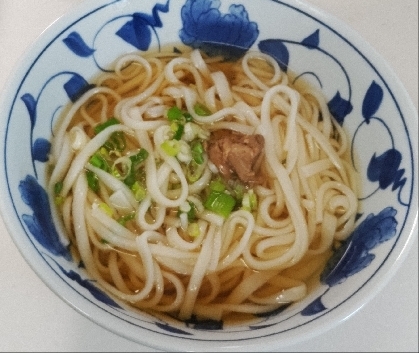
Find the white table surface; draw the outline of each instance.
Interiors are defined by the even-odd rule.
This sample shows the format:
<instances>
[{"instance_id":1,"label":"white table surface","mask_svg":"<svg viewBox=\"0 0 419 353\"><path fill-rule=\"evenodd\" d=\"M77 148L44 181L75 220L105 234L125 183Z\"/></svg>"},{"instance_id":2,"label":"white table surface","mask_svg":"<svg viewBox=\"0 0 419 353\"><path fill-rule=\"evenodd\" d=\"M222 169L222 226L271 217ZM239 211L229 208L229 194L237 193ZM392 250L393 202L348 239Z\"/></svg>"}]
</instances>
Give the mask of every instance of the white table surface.
<instances>
[{"instance_id":1,"label":"white table surface","mask_svg":"<svg viewBox=\"0 0 419 353\"><path fill-rule=\"evenodd\" d=\"M146 347L138 345L101 328L63 302L38 278L19 253L0 218L0 350L5 352L22 351L151 351ZM409 255L388 285L372 300L338 326L321 335L292 346L271 348L276 351L377 351L418 352L418 242L416 238ZM418 108L418 0L305 0L320 9L328 12L351 26L383 56L404 84L417 110ZM0 0L0 91L4 88L7 77L23 52L51 23L83 0Z\"/></svg>"}]
</instances>

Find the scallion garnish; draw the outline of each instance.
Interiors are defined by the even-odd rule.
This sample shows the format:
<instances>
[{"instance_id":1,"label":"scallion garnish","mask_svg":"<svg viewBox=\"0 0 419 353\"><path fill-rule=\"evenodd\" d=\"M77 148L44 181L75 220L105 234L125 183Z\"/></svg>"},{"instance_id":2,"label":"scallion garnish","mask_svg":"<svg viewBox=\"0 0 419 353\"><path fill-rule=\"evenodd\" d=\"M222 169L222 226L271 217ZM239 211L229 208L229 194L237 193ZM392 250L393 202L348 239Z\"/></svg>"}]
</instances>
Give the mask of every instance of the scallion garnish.
<instances>
[{"instance_id":1,"label":"scallion garnish","mask_svg":"<svg viewBox=\"0 0 419 353\"><path fill-rule=\"evenodd\" d=\"M100 203L99 206L99 208L109 216L112 217L113 215L113 211L112 209L108 204L104 203Z\"/></svg>"},{"instance_id":2,"label":"scallion garnish","mask_svg":"<svg viewBox=\"0 0 419 353\"><path fill-rule=\"evenodd\" d=\"M86 171L86 176L89 188L93 191L96 192L100 191L99 190L99 183L98 176L93 172L89 170Z\"/></svg>"},{"instance_id":3,"label":"scallion garnish","mask_svg":"<svg viewBox=\"0 0 419 353\"><path fill-rule=\"evenodd\" d=\"M211 111L204 105L200 103L196 103L194 106L194 110L197 115L202 116L207 116L211 115Z\"/></svg>"},{"instance_id":4,"label":"scallion garnish","mask_svg":"<svg viewBox=\"0 0 419 353\"><path fill-rule=\"evenodd\" d=\"M59 182L57 182L54 187L54 191L55 195L59 195L61 192L63 188L63 182L61 181Z\"/></svg>"},{"instance_id":5,"label":"scallion garnish","mask_svg":"<svg viewBox=\"0 0 419 353\"><path fill-rule=\"evenodd\" d=\"M179 141L175 140L165 140L161 145L162 150L169 156L174 157L180 152L180 146Z\"/></svg>"},{"instance_id":6,"label":"scallion garnish","mask_svg":"<svg viewBox=\"0 0 419 353\"><path fill-rule=\"evenodd\" d=\"M104 130L108 127L114 125L120 124L119 120L113 117L114 118L111 118L105 122L96 126L94 129L94 131L96 135L98 134Z\"/></svg>"},{"instance_id":7,"label":"scallion garnish","mask_svg":"<svg viewBox=\"0 0 419 353\"><path fill-rule=\"evenodd\" d=\"M131 161L137 166L139 164L143 162L147 159L149 155L148 151L143 148L141 148L139 152L136 154L132 156L130 156Z\"/></svg>"},{"instance_id":8,"label":"scallion garnish","mask_svg":"<svg viewBox=\"0 0 419 353\"><path fill-rule=\"evenodd\" d=\"M187 232L190 237L196 238L200 235L200 231L199 224L197 223L191 223L188 225Z\"/></svg>"},{"instance_id":9,"label":"scallion garnish","mask_svg":"<svg viewBox=\"0 0 419 353\"><path fill-rule=\"evenodd\" d=\"M187 111L183 111L176 106L174 106L167 111L167 117L169 121L174 122L179 122L183 124L186 122L191 122L193 119L192 115L188 112Z\"/></svg>"},{"instance_id":10,"label":"scallion garnish","mask_svg":"<svg viewBox=\"0 0 419 353\"><path fill-rule=\"evenodd\" d=\"M226 187L224 183L221 180L217 179L212 181L211 180L209 187L211 191L214 191L221 192L225 191Z\"/></svg>"},{"instance_id":11,"label":"scallion garnish","mask_svg":"<svg viewBox=\"0 0 419 353\"><path fill-rule=\"evenodd\" d=\"M204 163L204 149L202 144L201 141L196 141L191 144L191 151L193 160L199 165L200 165Z\"/></svg>"},{"instance_id":12,"label":"scallion garnish","mask_svg":"<svg viewBox=\"0 0 419 353\"><path fill-rule=\"evenodd\" d=\"M177 130L176 130L174 135L173 138L174 140L178 140L178 141L182 138L184 131L185 128L184 125L180 124L177 126Z\"/></svg>"},{"instance_id":13,"label":"scallion garnish","mask_svg":"<svg viewBox=\"0 0 419 353\"><path fill-rule=\"evenodd\" d=\"M134 212L128 215L123 216L118 219L118 223L119 223L125 227L127 222L133 220L135 218L135 214Z\"/></svg>"},{"instance_id":14,"label":"scallion garnish","mask_svg":"<svg viewBox=\"0 0 419 353\"><path fill-rule=\"evenodd\" d=\"M184 112L183 116L185 117L187 123L188 122L192 122L193 120L193 118L191 114L187 112Z\"/></svg>"},{"instance_id":15,"label":"scallion garnish","mask_svg":"<svg viewBox=\"0 0 419 353\"><path fill-rule=\"evenodd\" d=\"M108 163L106 161L104 157L102 157L102 155L98 153L96 153L91 157L89 162L94 166L105 171L108 171L109 169Z\"/></svg>"},{"instance_id":16,"label":"scallion garnish","mask_svg":"<svg viewBox=\"0 0 419 353\"><path fill-rule=\"evenodd\" d=\"M182 118L184 113L183 113L181 109L180 109L176 106L174 106L167 111L167 116L168 120L172 122L175 121L180 121Z\"/></svg>"},{"instance_id":17,"label":"scallion garnish","mask_svg":"<svg viewBox=\"0 0 419 353\"><path fill-rule=\"evenodd\" d=\"M138 181L138 174L139 170L138 166L142 163L147 159L149 155L148 151L143 148L141 148L139 152L136 154L129 157L132 163L131 168L129 173L124 180L124 183L132 189L133 185ZM136 193L133 190L134 194Z\"/></svg>"},{"instance_id":18,"label":"scallion garnish","mask_svg":"<svg viewBox=\"0 0 419 353\"><path fill-rule=\"evenodd\" d=\"M139 202L141 202L146 197L147 193L146 189L137 181L132 184L131 189L134 195L135 199Z\"/></svg>"},{"instance_id":19,"label":"scallion garnish","mask_svg":"<svg viewBox=\"0 0 419 353\"><path fill-rule=\"evenodd\" d=\"M58 182L54 185L55 203L58 207L59 206L64 203L64 198L60 195L63 188L63 182L61 181L59 182Z\"/></svg>"},{"instance_id":20,"label":"scallion garnish","mask_svg":"<svg viewBox=\"0 0 419 353\"><path fill-rule=\"evenodd\" d=\"M234 197L224 192L211 191L209 195L204 204L205 208L226 218L230 215L236 204L236 201Z\"/></svg>"},{"instance_id":21,"label":"scallion garnish","mask_svg":"<svg viewBox=\"0 0 419 353\"><path fill-rule=\"evenodd\" d=\"M253 190L251 189L243 195L242 204L242 209L250 212L256 210L257 208L257 197Z\"/></svg>"},{"instance_id":22,"label":"scallion garnish","mask_svg":"<svg viewBox=\"0 0 419 353\"><path fill-rule=\"evenodd\" d=\"M112 134L111 135L104 145L107 151L114 151L121 152L125 150L126 144L125 134L121 131L117 131Z\"/></svg>"}]
</instances>

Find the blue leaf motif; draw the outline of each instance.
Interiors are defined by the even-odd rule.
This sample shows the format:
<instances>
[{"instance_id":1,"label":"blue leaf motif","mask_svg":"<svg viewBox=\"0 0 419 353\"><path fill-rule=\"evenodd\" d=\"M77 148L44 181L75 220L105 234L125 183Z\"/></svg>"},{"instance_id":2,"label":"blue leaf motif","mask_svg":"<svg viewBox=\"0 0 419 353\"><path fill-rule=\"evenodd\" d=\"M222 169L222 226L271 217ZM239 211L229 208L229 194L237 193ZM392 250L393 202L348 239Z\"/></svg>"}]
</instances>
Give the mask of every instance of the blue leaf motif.
<instances>
[{"instance_id":1,"label":"blue leaf motif","mask_svg":"<svg viewBox=\"0 0 419 353\"><path fill-rule=\"evenodd\" d=\"M319 33L319 29L317 29L314 33L304 39L301 43L302 44L308 48L311 49L317 48L319 47L320 39Z\"/></svg>"},{"instance_id":2,"label":"blue leaf motif","mask_svg":"<svg viewBox=\"0 0 419 353\"><path fill-rule=\"evenodd\" d=\"M19 189L22 199L33 211L33 215L22 215L22 218L29 230L37 241L41 245L52 254L57 256L61 256L70 261L71 256L67 248L60 241L59 236L53 223L50 206L47 194L34 177L29 175L19 183Z\"/></svg>"},{"instance_id":3,"label":"blue leaf motif","mask_svg":"<svg viewBox=\"0 0 419 353\"><path fill-rule=\"evenodd\" d=\"M64 84L64 88L68 96L73 103L77 101L81 96L89 90L95 86L93 84L89 84L83 77L78 74L73 74L71 78Z\"/></svg>"},{"instance_id":4,"label":"blue leaf motif","mask_svg":"<svg viewBox=\"0 0 419 353\"><path fill-rule=\"evenodd\" d=\"M393 183L394 183L392 190L394 190L404 185L406 181L406 178L401 179L404 174L404 169L400 170L399 169L402 159L402 155L398 150L394 149L388 149L385 153L377 157L375 153L368 166L367 173L368 179L373 182L379 182L379 186L381 189L385 189Z\"/></svg>"},{"instance_id":5,"label":"blue leaf motif","mask_svg":"<svg viewBox=\"0 0 419 353\"><path fill-rule=\"evenodd\" d=\"M279 65L282 71L287 72L290 57L288 49L282 41L278 39L266 39L268 40L263 40L259 42L258 47L261 52L269 55L275 59Z\"/></svg>"},{"instance_id":6,"label":"blue leaf motif","mask_svg":"<svg viewBox=\"0 0 419 353\"><path fill-rule=\"evenodd\" d=\"M133 19L124 24L116 33L116 35L139 50L145 51L149 49L152 38L152 29L156 28L161 28L163 25L158 12L168 13L169 9L169 0L165 5L157 4L153 7L152 15L141 13L133 13Z\"/></svg>"},{"instance_id":7,"label":"blue leaf motif","mask_svg":"<svg viewBox=\"0 0 419 353\"><path fill-rule=\"evenodd\" d=\"M370 120L377 111L382 103L383 97L383 91L381 87L374 81L373 81L368 90L365 97L364 97L362 109L362 115L368 124Z\"/></svg>"},{"instance_id":8,"label":"blue leaf motif","mask_svg":"<svg viewBox=\"0 0 419 353\"><path fill-rule=\"evenodd\" d=\"M331 99L328 105L329 110L333 116L340 125L343 125L345 117L351 113L353 109L351 102L341 97L340 92L338 91L335 96Z\"/></svg>"},{"instance_id":9,"label":"blue leaf motif","mask_svg":"<svg viewBox=\"0 0 419 353\"><path fill-rule=\"evenodd\" d=\"M101 290L96 287L91 280L87 280L82 278L79 274L71 270L67 271L61 266L57 262L57 266L59 267L63 274L67 276L71 280L75 281L81 286L86 289L90 292L92 296L101 302L110 306L119 309L123 309L119 305L106 294Z\"/></svg>"},{"instance_id":10,"label":"blue leaf motif","mask_svg":"<svg viewBox=\"0 0 419 353\"><path fill-rule=\"evenodd\" d=\"M173 327L167 324L157 323L158 322L154 323L160 328L168 332L178 334L186 335L191 336L192 334L187 332Z\"/></svg>"},{"instance_id":11,"label":"blue leaf motif","mask_svg":"<svg viewBox=\"0 0 419 353\"><path fill-rule=\"evenodd\" d=\"M36 122L36 110L37 102L36 100L31 94L27 93L28 94L24 94L21 98L25 105L28 111L30 117L31 125L31 129L32 131L34 127Z\"/></svg>"},{"instance_id":12,"label":"blue leaf motif","mask_svg":"<svg viewBox=\"0 0 419 353\"><path fill-rule=\"evenodd\" d=\"M369 265L374 260L375 255L370 253L371 250L380 244L392 238L396 234L397 220L394 218L397 212L392 206L384 209L377 215L370 214L366 218L354 231L351 235L335 252L328 262L326 267L321 276L321 282L333 286L343 282L350 276L360 271Z\"/></svg>"},{"instance_id":13,"label":"blue leaf motif","mask_svg":"<svg viewBox=\"0 0 419 353\"><path fill-rule=\"evenodd\" d=\"M210 319L204 320L198 320L194 315L188 320L184 322L186 323L187 327L191 327L198 330L222 330L223 328L223 321L221 320L214 320Z\"/></svg>"},{"instance_id":14,"label":"blue leaf motif","mask_svg":"<svg viewBox=\"0 0 419 353\"><path fill-rule=\"evenodd\" d=\"M235 59L243 55L255 42L259 34L257 23L250 21L248 13L243 5L230 5L228 14L222 14L219 9L220 5L220 0L187 0L181 11L183 26L180 32L180 38L184 44L202 50L211 56L222 55L228 59Z\"/></svg>"},{"instance_id":15,"label":"blue leaf motif","mask_svg":"<svg viewBox=\"0 0 419 353\"><path fill-rule=\"evenodd\" d=\"M142 18L141 14L133 14L133 20L126 23L116 34L128 43L132 45L138 49L144 51L148 50L151 42L151 32L148 22Z\"/></svg>"},{"instance_id":16,"label":"blue leaf motif","mask_svg":"<svg viewBox=\"0 0 419 353\"><path fill-rule=\"evenodd\" d=\"M95 51L95 50L89 47L78 32L71 32L63 41L68 48L75 54L81 57L90 57Z\"/></svg>"},{"instance_id":17,"label":"blue leaf motif","mask_svg":"<svg viewBox=\"0 0 419 353\"><path fill-rule=\"evenodd\" d=\"M51 147L51 143L47 140L42 138L38 138L33 145L32 154L34 160L39 161L44 163L48 161L49 157L48 157Z\"/></svg>"},{"instance_id":18,"label":"blue leaf motif","mask_svg":"<svg viewBox=\"0 0 419 353\"><path fill-rule=\"evenodd\" d=\"M327 309L324 305L321 300L322 297L319 297L317 298L305 308L301 311L301 315L305 316L309 316L317 314Z\"/></svg>"}]
</instances>

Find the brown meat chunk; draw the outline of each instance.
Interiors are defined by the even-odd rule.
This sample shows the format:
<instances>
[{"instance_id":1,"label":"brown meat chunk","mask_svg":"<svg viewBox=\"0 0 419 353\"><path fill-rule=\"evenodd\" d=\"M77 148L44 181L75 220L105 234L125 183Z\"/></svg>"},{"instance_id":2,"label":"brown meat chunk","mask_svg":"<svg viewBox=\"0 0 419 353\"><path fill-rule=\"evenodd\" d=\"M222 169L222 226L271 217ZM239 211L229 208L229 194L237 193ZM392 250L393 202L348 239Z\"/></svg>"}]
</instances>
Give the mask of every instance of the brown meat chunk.
<instances>
[{"instance_id":1,"label":"brown meat chunk","mask_svg":"<svg viewBox=\"0 0 419 353\"><path fill-rule=\"evenodd\" d=\"M263 178L260 174L260 168L263 156L264 144L264 138L260 135L246 135L228 130L220 130L212 133L210 138L206 145L206 150L211 161L218 169L224 178L229 179L233 177L238 177L242 182L250 184L262 184Z\"/></svg>"}]
</instances>

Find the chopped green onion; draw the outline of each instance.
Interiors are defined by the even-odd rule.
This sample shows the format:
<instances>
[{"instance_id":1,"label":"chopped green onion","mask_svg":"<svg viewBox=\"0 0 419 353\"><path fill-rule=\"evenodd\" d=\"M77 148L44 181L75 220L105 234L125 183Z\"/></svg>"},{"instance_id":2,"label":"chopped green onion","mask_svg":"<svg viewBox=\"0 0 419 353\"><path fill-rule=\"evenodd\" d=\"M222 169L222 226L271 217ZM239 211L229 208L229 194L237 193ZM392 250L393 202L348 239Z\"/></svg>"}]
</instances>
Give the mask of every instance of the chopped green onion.
<instances>
[{"instance_id":1,"label":"chopped green onion","mask_svg":"<svg viewBox=\"0 0 419 353\"><path fill-rule=\"evenodd\" d=\"M143 148L141 148L139 152L136 154L132 156L130 156L131 161L136 165L140 164L141 163L147 159L149 155L148 151Z\"/></svg>"},{"instance_id":2,"label":"chopped green onion","mask_svg":"<svg viewBox=\"0 0 419 353\"><path fill-rule=\"evenodd\" d=\"M191 149L192 157L195 162L196 163L200 165L204 163L204 149L202 144L200 141L196 141L191 144Z\"/></svg>"},{"instance_id":3,"label":"chopped green onion","mask_svg":"<svg viewBox=\"0 0 419 353\"><path fill-rule=\"evenodd\" d=\"M116 151L121 152L125 149L126 145L126 141L124 132L119 131L115 131L110 137L104 145L105 148L109 151Z\"/></svg>"},{"instance_id":4,"label":"chopped green onion","mask_svg":"<svg viewBox=\"0 0 419 353\"><path fill-rule=\"evenodd\" d=\"M149 155L148 151L143 148L141 148L139 152L136 154L129 157L132 163L131 169L129 174L128 174L124 180L124 183L128 186L132 188L137 179L138 170L137 169L138 165L145 161L148 157Z\"/></svg>"},{"instance_id":5,"label":"chopped green onion","mask_svg":"<svg viewBox=\"0 0 419 353\"><path fill-rule=\"evenodd\" d=\"M59 206L63 204L65 200L65 198L63 196L59 195L56 196L54 201L55 205Z\"/></svg>"},{"instance_id":6,"label":"chopped green onion","mask_svg":"<svg viewBox=\"0 0 419 353\"><path fill-rule=\"evenodd\" d=\"M208 116L212 114L210 110L204 105L200 103L196 103L194 106L194 110L197 115L202 116Z\"/></svg>"},{"instance_id":7,"label":"chopped green onion","mask_svg":"<svg viewBox=\"0 0 419 353\"><path fill-rule=\"evenodd\" d=\"M148 151L142 148L136 155L130 156L130 158L132 162L132 164L130 172L124 180L124 183L131 188L133 187L134 183L136 183L140 176L139 174L141 174L142 168L138 169L137 167L143 162L147 159L149 154Z\"/></svg>"},{"instance_id":8,"label":"chopped green onion","mask_svg":"<svg viewBox=\"0 0 419 353\"><path fill-rule=\"evenodd\" d=\"M252 210L256 210L258 206L257 197L255 193L254 193L252 189L250 194L249 192L250 201L250 205Z\"/></svg>"},{"instance_id":9,"label":"chopped green onion","mask_svg":"<svg viewBox=\"0 0 419 353\"><path fill-rule=\"evenodd\" d=\"M101 238L100 242L105 245L109 244L109 242L105 239Z\"/></svg>"},{"instance_id":10,"label":"chopped green onion","mask_svg":"<svg viewBox=\"0 0 419 353\"><path fill-rule=\"evenodd\" d=\"M134 212L128 215L124 216L123 216L118 219L118 223L119 223L125 227L127 222L133 220L135 218L135 214Z\"/></svg>"},{"instance_id":11,"label":"chopped green onion","mask_svg":"<svg viewBox=\"0 0 419 353\"><path fill-rule=\"evenodd\" d=\"M169 121L174 122L181 122L181 123L194 121L192 116L189 112L185 111L183 111L176 106L174 106L167 111L167 117Z\"/></svg>"},{"instance_id":12,"label":"chopped green onion","mask_svg":"<svg viewBox=\"0 0 419 353\"><path fill-rule=\"evenodd\" d=\"M180 124L179 124L176 131L175 132L174 136L173 137L174 140L178 140L178 141L182 138L184 131L184 127L185 129L184 125Z\"/></svg>"},{"instance_id":13,"label":"chopped green onion","mask_svg":"<svg viewBox=\"0 0 419 353\"><path fill-rule=\"evenodd\" d=\"M186 112L182 115L185 117L186 121L187 122L191 122L193 121L193 117L192 116L189 112Z\"/></svg>"},{"instance_id":14,"label":"chopped green onion","mask_svg":"<svg viewBox=\"0 0 419 353\"><path fill-rule=\"evenodd\" d=\"M105 122L96 126L94 129L94 131L96 135L98 134L104 130L108 127L114 125L120 124L119 120L113 117L114 118L111 118Z\"/></svg>"},{"instance_id":15,"label":"chopped green onion","mask_svg":"<svg viewBox=\"0 0 419 353\"><path fill-rule=\"evenodd\" d=\"M131 173L124 179L124 184L125 184L130 187L132 187L137 180L136 179L136 175L134 171L133 173L133 169L131 169Z\"/></svg>"},{"instance_id":16,"label":"chopped green onion","mask_svg":"<svg viewBox=\"0 0 419 353\"><path fill-rule=\"evenodd\" d=\"M99 183L98 176L93 172L89 170L86 171L86 176L89 188L93 191L97 193L99 190Z\"/></svg>"},{"instance_id":17,"label":"chopped green onion","mask_svg":"<svg viewBox=\"0 0 419 353\"><path fill-rule=\"evenodd\" d=\"M161 145L162 150L168 155L173 157L177 155L180 151L180 145L178 141L176 140L165 140Z\"/></svg>"},{"instance_id":18,"label":"chopped green onion","mask_svg":"<svg viewBox=\"0 0 419 353\"><path fill-rule=\"evenodd\" d=\"M109 154L108 150L104 147L101 147L99 150L99 154L105 158L109 158L110 157Z\"/></svg>"},{"instance_id":19,"label":"chopped green onion","mask_svg":"<svg viewBox=\"0 0 419 353\"><path fill-rule=\"evenodd\" d=\"M197 181L202 175L205 170L205 169L204 165L201 165L197 164L193 159L187 166L186 174L188 182L193 183Z\"/></svg>"},{"instance_id":20,"label":"chopped green onion","mask_svg":"<svg viewBox=\"0 0 419 353\"><path fill-rule=\"evenodd\" d=\"M105 159L100 154L96 153L91 157L89 162L94 166L100 169L107 171L109 170L109 167Z\"/></svg>"},{"instance_id":21,"label":"chopped green onion","mask_svg":"<svg viewBox=\"0 0 419 353\"><path fill-rule=\"evenodd\" d=\"M131 189L134 194L135 199L139 202L143 200L146 197L147 193L146 189L137 181L131 186Z\"/></svg>"},{"instance_id":22,"label":"chopped green onion","mask_svg":"<svg viewBox=\"0 0 419 353\"><path fill-rule=\"evenodd\" d=\"M227 218L235 207L236 201L234 197L224 192L212 191L211 190L210 194L204 204L205 208L226 218Z\"/></svg>"},{"instance_id":23,"label":"chopped green onion","mask_svg":"<svg viewBox=\"0 0 419 353\"><path fill-rule=\"evenodd\" d=\"M100 203L99 206L100 209L108 215L111 216L113 215L113 211L111 207L105 203Z\"/></svg>"},{"instance_id":24,"label":"chopped green onion","mask_svg":"<svg viewBox=\"0 0 419 353\"><path fill-rule=\"evenodd\" d=\"M55 195L59 195L61 192L63 188L63 182L61 181L62 182L57 182L54 187L54 191Z\"/></svg>"},{"instance_id":25,"label":"chopped green onion","mask_svg":"<svg viewBox=\"0 0 419 353\"><path fill-rule=\"evenodd\" d=\"M122 177L122 176L118 169L114 167L113 166L112 171L113 172L109 173L117 179L121 179Z\"/></svg>"},{"instance_id":26,"label":"chopped green onion","mask_svg":"<svg viewBox=\"0 0 419 353\"><path fill-rule=\"evenodd\" d=\"M252 189L245 193L242 200L242 209L246 210L250 212L256 210L257 206L257 197L253 190Z\"/></svg>"},{"instance_id":27,"label":"chopped green onion","mask_svg":"<svg viewBox=\"0 0 419 353\"><path fill-rule=\"evenodd\" d=\"M210 186L209 186L211 191L214 191L221 192L225 191L226 187L224 183L221 180L217 179L210 182Z\"/></svg>"},{"instance_id":28,"label":"chopped green onion","mask_svg":"<svg viewBox=\"0 0 419 353\"><path fill-rule=\"evenodd\" d=\"M188 218L188 221L191 222L195 221L197 218L197 212L195 204L192 202L189 201L185 204L180 206L177 215L179 218L182 213L186 213Z\"/></svg>"},{"instance_id":29,"label":"chopped green onion","mask_svg":"<svg viewBox=\"0 0 419 353\"><path fill-rule=\"evenodd\" d=\"M196 208L195 204L189 201L190 209L187 213L188 217L188 221L191 222L197 219Z\"/></svg>"},{"instance_id":30,"label":"chopped green onion","mask_svg":"<svg viewBox=\"0 0 419 353\"><path fill-rule=\"evenodd\" d=\"M180 212L186 213L190 211L192 207L190 202L185 202L181 204L179 208Z\"/></svg>"},{"instance_id":31,"label":"chopped green onion","mask_svg":"<svg viewBox=\"0 0 419 353\"><path fill-rule=\"evenodd\" d=\"M188 226L187 231L188 235L194 238L198 237L200 234L200 229L198 223L190 223Z\"/></svg>"},{"instance_id":32,"label":"chopped green onion","mask_svg":"<svg viewBox=\"0 0 419 353\"><path fill-rule=\"evenodd\" d=\"M177 106L175 106L171 108L167 111L167 116L169 121L174 122L172 121L177 121L181 120L184 114L183 113Z\"/></svg>"}]
</instances>

